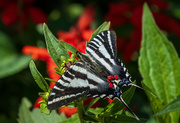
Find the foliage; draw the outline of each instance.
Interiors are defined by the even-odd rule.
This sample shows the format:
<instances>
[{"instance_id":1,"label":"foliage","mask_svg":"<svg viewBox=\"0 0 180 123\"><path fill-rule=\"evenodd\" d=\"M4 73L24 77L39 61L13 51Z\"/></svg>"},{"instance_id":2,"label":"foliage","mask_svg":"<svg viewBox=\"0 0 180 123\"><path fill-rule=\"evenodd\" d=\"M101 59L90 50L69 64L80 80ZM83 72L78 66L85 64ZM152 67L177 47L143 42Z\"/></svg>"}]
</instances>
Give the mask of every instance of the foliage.
<instances>
[{"instance_id":1,"label":"foliage","mask_svg":"<svg viewBox=\"0 0 180 123\"><path fill-rule=\"evenodd\" d=\"M163 33L156 25L147 4L144 5L143 18L143 37L139 60L139 68L141 73L143 77L143 83L142 83L144 88L151 91L151 92L156 95L154 96L148 93L147 94L154 112L156 113L157 112L167 105L177 97L180 93L179 87L180 73L180 63L179 58L171 42L168 41L168 40ZM160 122L178 122L180 116L179 111L177 111L165 115L159 116L156 117L159 123Z\"/></svg>"},{"instance_id":2,"label":"foliage","mask_svg":"<svg viewBox=\"0 0 180 123\"><path fill-rule=\"evenodd\" d=\"M45 115L47 114L40 113L40 109L33 109L31 112L30 109L32 106L31 102L26 98L24 98L26 97L22 98L21 107L20 105L19 112L19 117L18 122L21 123L41 123L39 122L48 123L52 122L54 123L64 121L62 120L66 119L65 115L64 114L58 115L56 111L52 111L50 115Z\"/></svg>"}]
</instances>

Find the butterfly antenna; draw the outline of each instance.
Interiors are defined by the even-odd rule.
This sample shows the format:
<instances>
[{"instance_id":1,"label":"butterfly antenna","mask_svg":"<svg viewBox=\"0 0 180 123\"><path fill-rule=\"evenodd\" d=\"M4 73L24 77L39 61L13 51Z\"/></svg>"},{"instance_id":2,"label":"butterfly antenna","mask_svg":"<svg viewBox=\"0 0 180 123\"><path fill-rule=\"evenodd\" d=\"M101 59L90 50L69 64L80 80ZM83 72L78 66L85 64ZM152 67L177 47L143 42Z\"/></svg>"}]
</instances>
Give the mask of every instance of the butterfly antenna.
<instances>
[{"instance_id":1,"label":"butterfly antenna","mask_svg":"<svg viewBox=\"0 0 180 123\"><path fill-rule=\"evenodd\" d=\"M147 92L156 97L153 93L147 90L146 90L143 88L139 86L134 83L133 84L132 82L128 84L131 85L141 89Z\"/></svg>"},{"instance_id":2,"label":"butterfly antenna","mask_svg":"<svg viewBox=\"0 0 180 123\"><path fill-rule=\"evenodd\" d=\"M125 102L122 97L122 95L120 95L118 99L121 100L119 101L125 105L125 106L134 117L138 120L140 119L135 115L135 114L129 107Z\"/></svg>"}]
</instances>

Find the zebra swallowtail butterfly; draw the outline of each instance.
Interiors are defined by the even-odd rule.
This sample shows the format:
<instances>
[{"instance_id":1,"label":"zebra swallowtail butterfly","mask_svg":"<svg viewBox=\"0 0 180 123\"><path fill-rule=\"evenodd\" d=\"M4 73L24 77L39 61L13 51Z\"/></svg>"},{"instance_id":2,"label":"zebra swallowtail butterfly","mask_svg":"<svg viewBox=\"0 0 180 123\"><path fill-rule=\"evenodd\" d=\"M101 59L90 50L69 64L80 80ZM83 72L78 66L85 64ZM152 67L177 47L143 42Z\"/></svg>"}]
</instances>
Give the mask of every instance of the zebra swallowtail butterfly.
<instances>
[{"instance_id":1,"label":"zebra swallowtail butterfly","mask_svg":"<svg viewBox=\"0 0 180 123\"><path fill-rule=\"evenodd\" d=\"M120 87L125 86L132 85L138 87L139 87L130 80L131 77L121 60L117 58L116 43L116 35L114 31L103 31L94 37L89 43L86 48L86 50L85 54L78 51L76 55L80 58L80 60L69 67L60 78L55 85L52 90L49 96L47 104L48 109L51 110L58 108L71 102L85 96L94 98L99 97L103 98L108 97L112 99L116 98L120 100L135 117L135 118L139 120L139 119L132 111L122 98L122 92L120 88ZM97 65L104 73L105 74L100 73L97 68Z\"/></svg>"}]
</instances>

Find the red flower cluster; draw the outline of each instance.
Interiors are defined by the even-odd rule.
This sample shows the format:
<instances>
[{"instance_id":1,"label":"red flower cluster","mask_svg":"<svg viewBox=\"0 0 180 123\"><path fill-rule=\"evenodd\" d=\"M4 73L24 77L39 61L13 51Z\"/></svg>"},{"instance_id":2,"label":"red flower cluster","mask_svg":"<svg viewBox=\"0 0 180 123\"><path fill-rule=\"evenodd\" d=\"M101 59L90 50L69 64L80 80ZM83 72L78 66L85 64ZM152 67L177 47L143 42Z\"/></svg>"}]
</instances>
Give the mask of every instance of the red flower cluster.
<instances>
[{"instance_id":1,"label":"red flower cluster","mask_svg":"<svg viewBox=\"0 0 180 123\"><path fill-rule=\"evenodd\" d=\"M23 46L22 52L23 54L27 54L31 55L32 59L37 60L43 61L46 62L47 68L47 72L50 78L54 80L58 80L59 79L59 75L54 73L56 72L54 71L57 71L52 67L57 67L53 60L52 59L49 55L47 49L43 48L36 47L32 46L25 46L24 48ZM52 89L54 85L54 83L52 82L50 82L50 88ZM39 108L39 105L38 106Z\"/></svg>"},{"instance_id":2,"label":"red flower cluster","mask_svg":"<svg viewBox=\"0 0 180 123\"><path fill-rule=\"evenodd\" d=\"M57 34L59 38L59 40L62 40L74 46L81 52L85 52L86 46L86 41L90 41L89 40L93 32L92 30L89 30L89 28L91 24L94 19L95 14L93 8L91 6L87 6L79 19L76 25L72 27L71 27L69 32L62 31L58 31L58 34Z\"/></svg>"},{"instance_id":3,"label":"red flower cluster","mask_svg":"<svg viewBox=\"0 0 180 123\"><path fill-rule=\"evenodd\" d=\"M106 16L106 20L111 21L113 27L118 27L128 23L130 23L132 24L134 28L131 33L130 36L130 38L118 38L117 44L118 48L119 51L120 49L123 53L123 57L126 62L128 62L131 60L134 53L134 52L140 48L141 37L142 33L141 35L142 29L141 31L142 19L142 7L145 2L147 2L151 9L156 22L159 27L163 30L169 33L173 33L180 37L180 24L174 19L162 13L169 9L168 3L162 0L123 0L122 2L118 3L110 3L109 6L109 11Z\"/></svg>"},{"instance_id":4,"label":"red flower cluster","mask_svg":"<svg viewBox=\"0 0 180 123\"><path fill-rule=\"evenodd\" d=\"M1 16L2 20L5 25L10 26L14 24L18 24L19 23L23 25L21 26L27 26L28 20L29 19L30 19L36 24L47 22L47 18L45 13L39 8L38 8L31 5L36 1L34 0L4 0L0 0L0 8L2 11Z\"/></svg>"}]
</instances>

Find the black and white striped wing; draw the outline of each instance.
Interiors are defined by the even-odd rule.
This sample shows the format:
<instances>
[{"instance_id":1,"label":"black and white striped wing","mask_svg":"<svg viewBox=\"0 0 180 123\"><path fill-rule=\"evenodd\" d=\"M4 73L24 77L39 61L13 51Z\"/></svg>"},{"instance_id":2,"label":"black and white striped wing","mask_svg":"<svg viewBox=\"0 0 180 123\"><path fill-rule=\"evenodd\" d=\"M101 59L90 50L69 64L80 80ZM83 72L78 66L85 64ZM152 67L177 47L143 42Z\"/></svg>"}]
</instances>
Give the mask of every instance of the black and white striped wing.
<instances>
[{"instance_id":1,"label":"black and white striped wing","mask_svg":"<svg viewBox=\"0 0 180 123\"><path fill-rule=\"evenodd\" d=\"M69 67L63 75L62 75L53 88L49 96L47 104L48 109L52 110L58 108L71 102L85 96L85 95L88 97L102 97L102 98L106 96L113 97L114 89L109 87L106 78L102 78L104 77L96 70L90 66L89 65L88 69L84 62L80 61L79 61Z\"/></svg>"},{"instance_id":2,"label":"black and white striped wing","mask_svg":"<svg viewBox=\"0 0 180 123\"><path fill-rule=\"evenodd\" d=\"M103 31L97 35L91 40L87 46L86 51L86 52L94 61L97 65L98 66L109 76L109 75L114 76L114 75L118 75L120 76L118 77L125 78L130 76L126 68L125 68L123 63L117 58L116 41L116 35L114 31Z\"/></svg>"},{"instance_id":3,"label":"black and white striped wing","mask_svg":"<svg viewBox=\"0 0 180 123\"><path fill-rule=\"evenodd\" d=\"M48 98L48 100L47 105L48 109L52 110L62 106L75 100L88 94L90 89L88 84L87 77L87 71L83 63L79 61L69 67L60 78L56 83L51 92Z\"/></svg>"}]
</instances>

